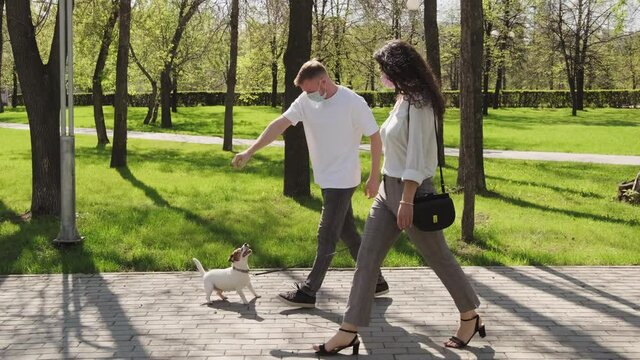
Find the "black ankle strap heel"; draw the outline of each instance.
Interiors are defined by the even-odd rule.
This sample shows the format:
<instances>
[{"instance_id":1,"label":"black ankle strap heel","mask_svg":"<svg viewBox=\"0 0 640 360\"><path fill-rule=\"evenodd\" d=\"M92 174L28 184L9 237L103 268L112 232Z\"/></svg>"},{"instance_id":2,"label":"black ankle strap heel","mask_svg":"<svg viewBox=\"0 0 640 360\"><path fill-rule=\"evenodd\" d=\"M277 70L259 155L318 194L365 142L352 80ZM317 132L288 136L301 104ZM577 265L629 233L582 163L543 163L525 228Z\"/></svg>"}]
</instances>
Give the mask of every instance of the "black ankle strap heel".
<instances>
[{"instance_id":1,"label":"black ankle strap heel","mask_svg":"<svg viewBox=\"0 0 640 360\"><path fill-rule=\"evenodd\" d=\"M337 355L341 351L348 348L352 347L353 349L352 355L359 355L359 350L360 342L358 339L358 333L359 332L340 328L339 331L348 332L346 333L356 334L352 340L348 345L344 346L339 346L329 351L326 349L325 344L320 345L318 350L315 354L328 356Z\"/></svg>"},{"instance_id":2,"label":"black ankle strap heel","mask_svg":"<svg viewBox=\"0 0 640 360\"><path fill-rule=\"evenodd\" d=\"M450 345L449 343L445 343L445 347L456 348L463 348L468 345L468 344L475 335L477 333L479 333L480 337L483 338L486 336L486 332L485 325L480 325L480 317L481 316L477 315L472 318L468 319L461 319L461 321L475 321L475 325L474 332L469 339L465 342L457 337L453 336L448 340L455 345Z\"/></svg>"}]
</instances>

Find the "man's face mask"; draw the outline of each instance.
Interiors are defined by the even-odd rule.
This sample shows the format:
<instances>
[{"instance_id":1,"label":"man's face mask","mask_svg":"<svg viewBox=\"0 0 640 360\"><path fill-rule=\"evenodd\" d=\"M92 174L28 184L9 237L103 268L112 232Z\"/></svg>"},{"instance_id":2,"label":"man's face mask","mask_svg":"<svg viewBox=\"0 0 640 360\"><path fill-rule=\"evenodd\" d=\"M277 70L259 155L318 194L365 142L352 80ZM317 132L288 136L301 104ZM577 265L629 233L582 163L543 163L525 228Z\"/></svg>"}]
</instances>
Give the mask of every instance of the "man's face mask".
<instances>
[{"instance_id":1,"label":"man's face mask","mask_svg":"<svg viewBox=\"0 0 640 360\"><path fill-rule=\"evenodd\" d=\"M322 79L319 83L318 90L314 92L308 93L307 94L308 98L313 101L316 102L322 102L326 100L325 96L326 94L326 85L324 90L322 87L324 82Z\"/></svg>"}]
</instances>

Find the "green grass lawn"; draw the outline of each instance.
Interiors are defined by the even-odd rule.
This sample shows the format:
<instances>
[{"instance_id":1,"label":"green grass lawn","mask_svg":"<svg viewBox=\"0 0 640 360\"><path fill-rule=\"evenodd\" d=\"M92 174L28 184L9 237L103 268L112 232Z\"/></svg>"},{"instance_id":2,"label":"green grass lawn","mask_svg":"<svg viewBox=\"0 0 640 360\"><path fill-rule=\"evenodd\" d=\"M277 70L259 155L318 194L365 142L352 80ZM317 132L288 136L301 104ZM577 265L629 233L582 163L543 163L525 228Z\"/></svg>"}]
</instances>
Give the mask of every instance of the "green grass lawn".
<instances>
[{"instance_id":1,"label":"green grass lawn","mask_svg":"<svg viewBox=\"0 0 640 360\"><path fill-rule=\"evenodd\" d=\"M109 168L110 149L96 150L92 136L78 136L77 141L77 172L78 228L86 238L82 246L61 250L50 245L59 230L56 219L41 219L23 222L17 218L29 208L31 187L29 134L25 131L0 129L0 241L0 273L28 273L174 270L194 270L190 258L197 257L208 267L225 267L230 250L247 241L256 250L251 262L252 267L311 266L315 253L315 238L321 205L318 187L312 187L313 198L300 202L282 196L283 148L270 148L260 152L244 171L233 171L229 165L232 155L212 146L138 140L129 140L129 169L118 171ZM577 265L609 265L640 264L640 208L615 202L616 183L637 173L635 167L497 160L486 160L489 195L477 198L477 243L470 245L459 242L459 220L446 231L447 240L458 258L464 265ZM412 246L403 236L386 259L385 266L411 266L424 265ZM371 202L359 190L354 197L354 211L361 230ZM454 184L456 159L449 157L445 175L449 184ZM343 251L333 261L335 267L350 267L354 263ZM457 209L461 210L461 195L454 195ZM368 167L367 155L363 154L363 164Z\"/></svg>"},{"instance_id":2,"label":"green grass lawn","mask_svg":"<svg viewBox=\"0 0 640 360\"><path fill-rule=\"evenodd\" d=\"M484 133L485 148L492 149L566 152L627 155L640 155L640 109L589 109L574 117L570 116L570 109L545 109L509 108L496 110L490 109L490 115L485 118ZM130 130L171 132L217 136L223 136L224 107L219 106L179 108L173 115L174 128L169 130L163 129L157 125L142 125L147 108L130 108L130 112L128 125ZM234 132L236 138L256 138L270 121L280 115L280 109L266 106L235 107ZM449 147L459 147L459 109L447 109L445 120L445 145ZM94 127L93 112L91 106L76 107L76 127ZM0 121L22 123L27 123L26 113L23 108L8 110L0 116ZM374 114L379 125L385 120L390 108L373 108ZM112 129L113 115L113 108L107 105L105 112L107 127Z\"/></svg>"}]
</instances>

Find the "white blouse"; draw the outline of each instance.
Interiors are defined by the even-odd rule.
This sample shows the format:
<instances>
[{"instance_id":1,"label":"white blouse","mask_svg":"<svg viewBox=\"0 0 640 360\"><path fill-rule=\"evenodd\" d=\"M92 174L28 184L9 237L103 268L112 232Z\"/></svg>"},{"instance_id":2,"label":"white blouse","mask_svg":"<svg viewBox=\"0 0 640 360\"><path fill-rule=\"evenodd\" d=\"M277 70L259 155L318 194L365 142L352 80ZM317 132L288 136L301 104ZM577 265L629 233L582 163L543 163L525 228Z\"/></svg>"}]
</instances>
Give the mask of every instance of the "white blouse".
<instances>
[{"instance_id":1,"label":"white blouse","mask_svg":"<svg viewBox=\"0 0 640 360\"><path fill-rule=\"evenodd\" d=\"M413 181L420 184L426 179L434 176L437 166L437 147L435 130L434 126L435 118L434 110L429 103L420 108L411 105L409 111L409 103L404 98L400 98L382 126L380 132L383 144L384 160L382 171L384 175ZM409 112L410 111L410 120L407 126Z\"/></svg>"}]
</instances>

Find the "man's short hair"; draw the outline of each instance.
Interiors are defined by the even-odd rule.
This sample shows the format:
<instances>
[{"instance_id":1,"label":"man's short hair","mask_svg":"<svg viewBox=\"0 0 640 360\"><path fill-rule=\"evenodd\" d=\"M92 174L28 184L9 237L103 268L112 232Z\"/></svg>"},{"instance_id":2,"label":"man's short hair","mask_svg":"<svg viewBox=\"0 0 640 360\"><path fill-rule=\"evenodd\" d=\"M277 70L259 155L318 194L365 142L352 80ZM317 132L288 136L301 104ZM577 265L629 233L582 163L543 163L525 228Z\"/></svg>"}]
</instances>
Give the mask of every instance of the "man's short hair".
<instances>
[{"instance_id":1,"label":"man's short hair","mask_svg":"<svg viewBox=\"0 0 640 360\"><path fill-rule=\"evenodd\" d=\"M299 86L305 81L316 77L320 75L327 74L327 71L324 65L316 59L311 59L303 64L300 69L294 81L294 86Z\"/></svg>"}]
</instances>

